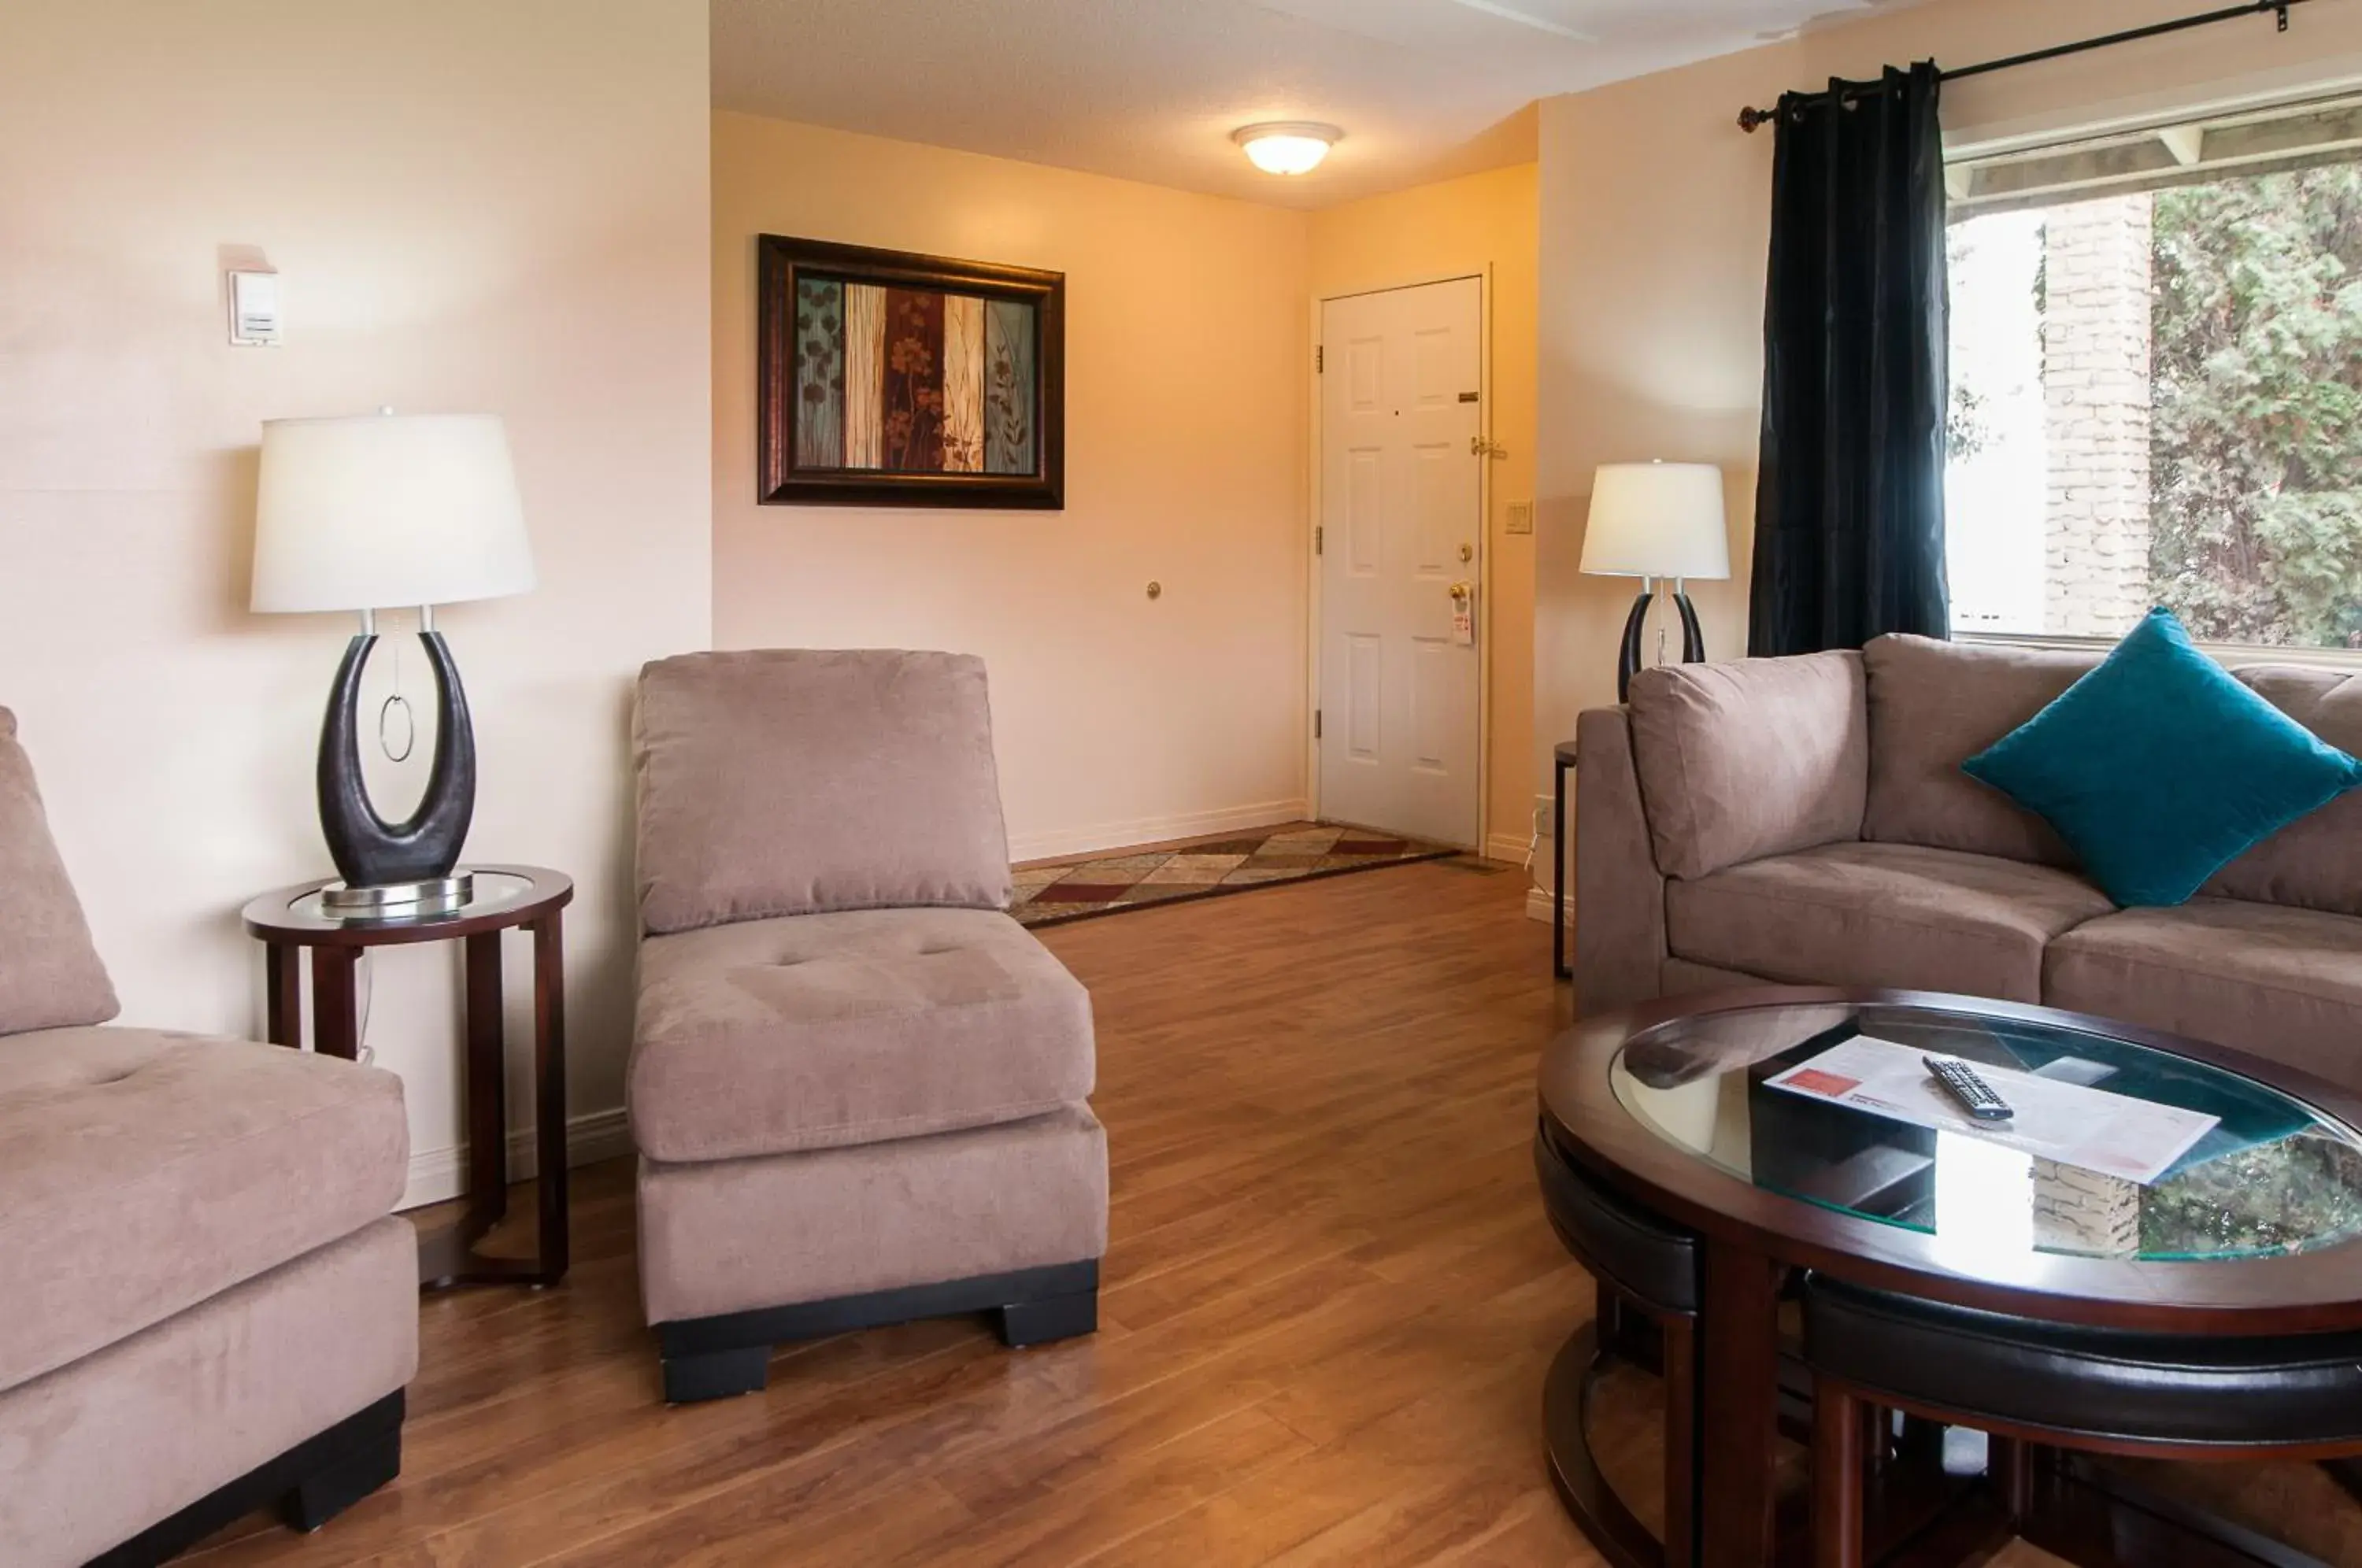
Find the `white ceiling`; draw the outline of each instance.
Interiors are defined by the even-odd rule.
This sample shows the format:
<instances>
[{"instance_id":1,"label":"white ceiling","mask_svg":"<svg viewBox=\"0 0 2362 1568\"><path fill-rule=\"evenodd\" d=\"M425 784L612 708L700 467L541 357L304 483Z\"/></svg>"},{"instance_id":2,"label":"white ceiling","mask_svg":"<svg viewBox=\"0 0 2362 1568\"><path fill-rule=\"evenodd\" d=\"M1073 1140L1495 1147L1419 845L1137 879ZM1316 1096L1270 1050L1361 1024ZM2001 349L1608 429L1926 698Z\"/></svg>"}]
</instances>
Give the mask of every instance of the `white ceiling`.
<instances>
[{"instance_id":1,"label":"white ceiling","mask_svg":"<svg viewBox=\"0 0 2362 1568\"><path fill-rule=\"evenodd\" d=\"M720 107L1289 205L1311 207L1534 157L1534 100L1727 52L1901 0L713 0L713 88ZM1267 119L1312 119L1342 127L1347 137L1317 173L1286 181L1254 171L1228 138L1237 126Z\"/></svg>"}]
</instances>

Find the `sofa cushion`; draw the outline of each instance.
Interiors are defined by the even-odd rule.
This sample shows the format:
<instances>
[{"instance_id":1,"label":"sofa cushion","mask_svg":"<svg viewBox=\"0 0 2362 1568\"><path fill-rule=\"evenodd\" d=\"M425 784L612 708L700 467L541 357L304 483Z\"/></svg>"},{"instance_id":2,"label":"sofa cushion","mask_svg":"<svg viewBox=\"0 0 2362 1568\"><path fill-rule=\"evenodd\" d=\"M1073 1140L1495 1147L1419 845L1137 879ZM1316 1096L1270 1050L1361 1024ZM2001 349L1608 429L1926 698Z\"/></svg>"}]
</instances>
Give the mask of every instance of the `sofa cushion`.
<instances>
[{"instance_id":1,"label":"sofa cushion","mask_svg":"<svg viewBox=\"0 0 2362 1568\"><path fill-rule=\"evenodd\" d=\"M650 938L641 945L637 1021L626 1090L631 1125L641 1154L668 1162L716 1160L879 1141L1018 1120L1087 1097L1095 1072L1088 993L1037 940L1007 916L994 911L917 909L844 912L744 922Z\"/></svg>"},{"instance_id":2,"label":"sofa cushion","mask_svg":"<svg viewBox=\"0 0 2362 1568\"><path fill-rule=\"evenodd\" d=\"M17 740L15 715L0 707L0 1035L56 1027L101 1023L116 1015L118 1005L107 974L93 944L83 913L52 838L28 756Z\"/></svg>"},{"instance_id":3,"label":"sofa cushion","mask_svg":"<svg viewBox=\"0 0 2362 1568\"><path fill-rule=\"evenodd\" d=\"M1962 764L1965 769L2048 820L2076 852L2081 867L2118 904L2171 907L2187 900L2216 872L2270 835L2362 785L2362 762L2321 740L2198 648L2175 614L2161 606L2145 615L2098 666L2029 722Z\"/></svg>"},{"instance_id":4,"label":"sofa cushion","mask_svg":"<svg viewBox=\"0 0 2362 1568\"><path fill-rule=\"evenodd\" d=\"M2214 895L2362 916L2362 790L2342 796L2285 827L2224 867L2202 890ZM2317 668L2260 665L2235 668L2234 675L2321 739L2352 755L2362 756L2362 676Z\"/></svg>"},{"instance_id":5,"label":"sofa cushion","mask_svg":"<svg viewBox=\"0 0 2362 1568\"><path fill-rule=\"evenodd\" d=\"M389 1216L0 1397L0 1559L14 1568L86 1563L408 1384L418 1364L418 1246L409 1222Z\"/></svg>"},{"instance_id":6,"label":"sofa cushion","mask_svg":"<svg viewBox=\"0 0 2362 1568\"><path fill-rule=\"evenodd\" d=\"M389 1072L277 1046L128 1028L71 1028L17 1035L0 1049L0 1255L6 1310L0 1312L0 1388L8 1388L113 1342L386 1216L400 1199L407 1179L408 1143L401 1080Z\"/></svg>"},{"instance_id":7,"label":"sofa cushion","mask_svg":"<svg viewBox=\"0 0 2362 1568\"><path fill-rule=\"evenodd\" d=\"M2126 1021L2241 1049L2362 1091L2362 918L2202 896L2175 908L2126 910L2080 926L2053 943L2045 964L2045 1001L2049 1005Z\"/></svg>"},{"instance_id":8,"label":"sofa cushion","mask_svg":"<svg viewBox=\"0 0 2362 1568\"><path fill-rule=\"evenodd\" d=\"M1998 790L1960 772L1961 763L2027 722L2099 663L2103 654L1958 644L1897 634L1875 638L1863 648L1869 718L1869 784L1862 837L1871 841L1926 845L2046 865L2071 867L2074 856L2049 825Z\"/></svg>"},{"instance_id":9,"label":"sofa cushion","mask_svg":"<svg viewBox=\"0 0 2362 1568\"><path fill-rule=\"evenodd\" d=\"M922 905L1005 908L1012 889L994 761L984 664L973 657L925 652L766 650L689 655L655 662L643 669L635 723L640 910L644 931L661 933L739 920L857 909Z\"/></svg>"},{"instance_id":10,"label":"sofa cushion","mask_svg":"<svg viewBox=\"0 0 2362 1568\"><path fill-rule=\"evenodd\" d=\"M1862 819L1868 746L1860 656L1849 650L1795 657L1654 668L1639 672L1629 686L1632 745L1658 866L1666 876L1694 878L1752 858L1859 837Z\"/></svg>"},{"instance_id":11,"label":"sofa cushion","mask_svg":"<svg viewBox=\"0 0 2362 1568\"><path fill-rule=\"evenodd\" d=\"M1740 866L1667 889L1669 946L1678 958L1786 982L1926 989L2031 1002L2041 1000L2043 949L2051 939L2114 908L2103 894L2071 873L2021 862L1909 845L1834 845Z\"/></svg>"}]
</instances>

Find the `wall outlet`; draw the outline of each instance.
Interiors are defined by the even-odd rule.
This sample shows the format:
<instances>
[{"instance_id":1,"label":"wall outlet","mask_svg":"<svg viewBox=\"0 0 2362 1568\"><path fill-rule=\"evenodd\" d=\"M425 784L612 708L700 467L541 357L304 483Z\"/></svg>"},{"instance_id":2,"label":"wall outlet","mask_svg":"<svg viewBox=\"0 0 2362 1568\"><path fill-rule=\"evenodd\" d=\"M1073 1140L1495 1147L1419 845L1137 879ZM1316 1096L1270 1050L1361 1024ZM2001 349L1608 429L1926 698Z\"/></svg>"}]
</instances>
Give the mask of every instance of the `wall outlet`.
<instances>
[{"instance_id":1,"label":"wall outlet","mask_svg":"<svg viewBox=\"0 0 2362 1568\"><path fill-rule=\"evenodd\" d=\"M1534 532L1533 516L1533 503L1529 501L1511 501L1506 506L1506 532L1510 535L1530 535Z\"/></svg>"}]
</instances>

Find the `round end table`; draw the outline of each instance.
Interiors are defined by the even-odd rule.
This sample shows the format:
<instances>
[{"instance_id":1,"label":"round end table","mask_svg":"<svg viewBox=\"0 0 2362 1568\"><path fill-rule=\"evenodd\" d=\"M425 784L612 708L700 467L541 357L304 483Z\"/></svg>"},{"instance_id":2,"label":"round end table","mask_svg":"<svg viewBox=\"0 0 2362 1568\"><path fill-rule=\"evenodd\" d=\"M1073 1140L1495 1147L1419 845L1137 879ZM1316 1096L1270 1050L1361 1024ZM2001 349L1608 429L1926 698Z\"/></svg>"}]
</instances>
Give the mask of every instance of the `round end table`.
<instances>
[{"instance_id":1,"label":"round end table","mask_svg":"<svg viewBox=\"0 0 2362 1568\"><path fill-rule=\"evenodd\" d=\"M568 1268L562 915L573 896L573 881L561 872L529 866L491 865L473 867L475 896L468 904L444 912L386 917L335 914L321 904L325 881L298 884L259 896L241 913L247 932L266 944L266 1033L272 1043L300 1048L304 1033L299 956L308 949L313 984L313 1047L321 1054L356 1059L360 1045L356 976L360 955L370 948L450 941L464 944L464 1092L469 1139L467 1207L456 1225L420 1235L420 1279L428 1289L472 1284L557 1285ZM527 1259L482 1253L477 1244L506 1215L508 1145L501 936L513 929L531 933L535 959L535 1144L539 1196L537 1253Z\"/></svg>"}]
</instances>

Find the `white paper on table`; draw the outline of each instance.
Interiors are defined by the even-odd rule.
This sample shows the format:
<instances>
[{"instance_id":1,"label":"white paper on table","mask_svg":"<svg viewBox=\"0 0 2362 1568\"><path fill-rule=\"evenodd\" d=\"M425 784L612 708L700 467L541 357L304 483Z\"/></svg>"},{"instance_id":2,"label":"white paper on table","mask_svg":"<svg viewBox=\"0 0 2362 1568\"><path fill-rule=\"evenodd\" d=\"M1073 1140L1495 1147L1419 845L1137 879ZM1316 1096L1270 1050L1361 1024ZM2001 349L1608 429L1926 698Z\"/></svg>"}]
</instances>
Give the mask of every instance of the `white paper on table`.
<instances>
[{"instance_id":1,"label":"white paper on table","mask_svg":"<svg viewBox=\"0 0 2362 1568\"><path fill-rule=\"evenodd\" d=\"M1869 1035L1857 1035L1768 1080L1772 1087L1921 1127L1967 1134L2044 1158L2145 1185L2155 1182L2218 1122L2217 1117L1976 1062L1969 1064L2011 1106L2014 1116L2007 1122L1981 1122L1969 1116L1929 1075L1922 1060L1927 1052Z\"/></svg>"}]
</instances>

